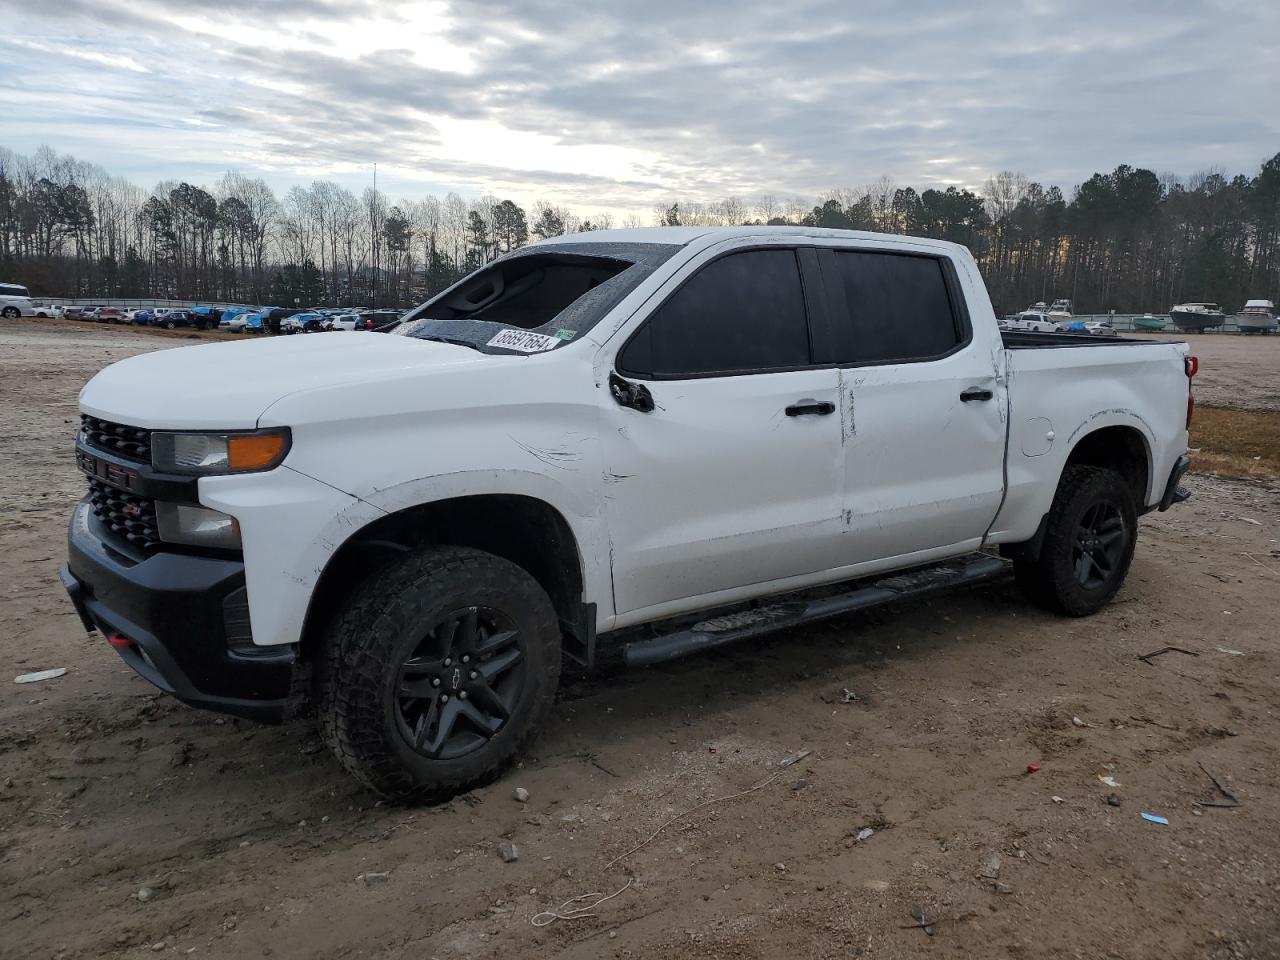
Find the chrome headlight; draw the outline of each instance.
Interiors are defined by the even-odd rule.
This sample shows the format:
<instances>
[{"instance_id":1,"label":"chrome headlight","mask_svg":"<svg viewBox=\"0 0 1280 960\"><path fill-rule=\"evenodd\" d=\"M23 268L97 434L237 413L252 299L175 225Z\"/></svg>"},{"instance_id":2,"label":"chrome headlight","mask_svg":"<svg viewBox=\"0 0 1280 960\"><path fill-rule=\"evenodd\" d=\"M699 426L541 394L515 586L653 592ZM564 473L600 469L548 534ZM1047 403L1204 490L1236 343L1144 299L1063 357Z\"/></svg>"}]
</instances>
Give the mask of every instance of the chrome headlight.
<instances>
[{"instance_id":1,"label":"chrome headlight","mask_svg":"<svg viewBox=\"0 0 1280 960\"><path fill-rule=\"evenodd\" d=\"M194 433L156 432L152 434L152 464L159 471L207 475L262 471L276 467L287 455L290 445L290 435L287 427L269 430L240 433Z\"/></svg>"},{"instance_id":2,"label":"chrome headlight","mask_svg":"<svg viewBox=\"0 0 1280 960\"><path fill-rule=\"evenodd\" d=\"M162 501L156 501L157 528L160 540L193 546L226 549L241 549L241 540L239 525L235 518L222 512L195 505Z\"/></svg>"}]
</instances>

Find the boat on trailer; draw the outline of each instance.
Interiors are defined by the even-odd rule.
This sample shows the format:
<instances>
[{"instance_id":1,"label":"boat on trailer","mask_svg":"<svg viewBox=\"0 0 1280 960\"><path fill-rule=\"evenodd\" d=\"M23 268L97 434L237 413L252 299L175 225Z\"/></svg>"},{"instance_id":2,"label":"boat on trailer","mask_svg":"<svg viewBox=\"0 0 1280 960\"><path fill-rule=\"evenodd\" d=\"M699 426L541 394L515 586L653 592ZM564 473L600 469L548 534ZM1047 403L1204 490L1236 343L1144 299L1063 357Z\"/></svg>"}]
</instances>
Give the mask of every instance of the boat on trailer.
<instances>
[{"instance_id":1,"label":"boat on trailer","mask_svg":"<svg viewBox=\"0 0 1280 960\"><path fill-rule=\"evenodd\" d=\"M1048 311L1048 315L1059 321L1068 321L1072 319L1073 313L1072 302L1068 299L1058 299L1053 302Z\"/></svg>"},{"instance_id":2,"label":"boat on trailer","mask_svg":"<svg viewBox=\"0 0 1280 960\"><path fill-rule=\"evenodd\" d=\"M1226 320L1225 314L1217 303L1205 302L1187 302L1173 306L1170 310L1170 319L1179 330L1190 332L1201 331L1221 326Z\"/></svg>"},{"instance_id":3,"label":"boat on trailer","mask_svg":"<svg viewBox=\"0 0 1280 960\"><path fill-rule=\"evenodd\" d=\"M1276 331L1280 323L1275 313L1275 306L1273 302L1268 300L1260 299L1256 300L1248 300L1240 311L1233 319L1240 333L1271 333Z\"/></svg>"},{"instance_id":4,"label":"boat on trailer","mask_svg":"<svg viewBox=\"0 0 1280 960\"><path fill-rule=\"evenodd\" d=\"M1148 313L1140 317L1135 317L1132 322L1134 329L1152 331L1159 331L1164 329L1168 323L1168 319L1164 316L1156 316Z\"/></svg>"}]
</instances>

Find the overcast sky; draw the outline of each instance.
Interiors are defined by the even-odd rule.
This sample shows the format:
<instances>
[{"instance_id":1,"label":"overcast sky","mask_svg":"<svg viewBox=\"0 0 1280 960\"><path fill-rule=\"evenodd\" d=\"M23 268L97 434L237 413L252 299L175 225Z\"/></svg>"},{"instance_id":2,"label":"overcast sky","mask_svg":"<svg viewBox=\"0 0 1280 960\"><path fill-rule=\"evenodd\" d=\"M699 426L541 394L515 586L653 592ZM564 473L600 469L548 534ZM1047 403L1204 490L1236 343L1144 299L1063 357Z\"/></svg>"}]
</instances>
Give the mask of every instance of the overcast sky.
<instances>
[{"instance_id":1,"label":"overcast sky","mask_svg":"<svg viewBox=\"0 0 1280 960\"><path fill-rule=\"evenodd\" d=\"M785 0L616 0L601 4L522 0L397 3L381 0L0 0L0 145L27 154L43 142L149 187L162 178L209 183L229 167L266 178L276 189L329 177L359 190L378 162L379 185L398 198L448 190L568 204L577 209L648 212L660 199L812 195L889 175L901 184L978 186L993 172L1010 169L1065 188L1121 162L1185 174L1211 166L1249 173L1280 148L1280 0L1120 0L792 2Z\"/></svg>"}]
</instances>

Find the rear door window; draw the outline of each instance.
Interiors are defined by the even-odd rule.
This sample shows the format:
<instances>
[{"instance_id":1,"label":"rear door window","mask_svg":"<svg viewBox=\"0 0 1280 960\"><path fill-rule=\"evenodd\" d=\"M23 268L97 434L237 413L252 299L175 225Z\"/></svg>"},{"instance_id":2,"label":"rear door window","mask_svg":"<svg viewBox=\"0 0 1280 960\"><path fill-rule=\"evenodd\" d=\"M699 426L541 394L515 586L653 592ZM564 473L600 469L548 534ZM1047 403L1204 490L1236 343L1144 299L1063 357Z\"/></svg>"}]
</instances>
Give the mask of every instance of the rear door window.
<instances>
[{"instance_id":1,"label":"rear door window","mask_svg":"<svg viewBox=\"0 0 1280 960\"><path fill-rule=\"evenodd\" d=\"M802 281L794 249L760 249L728 254L703 267L654 311L619 354L619 370L639 377L672 378L755 372L806 366L810 363L809 332Z\"/></svg>"},{"instance_id":2,"label":"rear door window","mask_svg":"<svg viewBox=\"0 0 1280 960\"><path fill-rule=\"evenodd\" d=\"M922 361L946 355L962 343L967 335L952 302L943 262L935 257L837 249L831 259L824 258L824 272L834 260L834 292L837 302L833 311L836 324L847 325L841 336L841 362L865 364Z\"/></svg>"}]
</instances>

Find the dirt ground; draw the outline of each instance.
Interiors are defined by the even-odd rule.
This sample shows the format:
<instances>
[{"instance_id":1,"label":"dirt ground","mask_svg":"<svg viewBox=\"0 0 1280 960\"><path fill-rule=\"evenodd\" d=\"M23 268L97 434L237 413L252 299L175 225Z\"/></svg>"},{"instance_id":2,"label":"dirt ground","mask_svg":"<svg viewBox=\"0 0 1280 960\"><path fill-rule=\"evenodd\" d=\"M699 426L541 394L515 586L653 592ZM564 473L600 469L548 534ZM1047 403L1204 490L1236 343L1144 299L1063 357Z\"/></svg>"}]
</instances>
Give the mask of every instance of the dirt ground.
<instances>
[{"instance_id":1,"label":"dirt ground","mask_svg":"<svg viewBox=\"0 0 1280 960\"><path fill-rule=\"evenodd\" d=\"M57 581L66 518L83 485L71 459L77 389L102 365L137 352L189 342L126 329L23 323L0 325L0 658L9 669L0 701L0 957L626 958L919 957L1276 960L1280 948L1280 485L1193 477L1194 500L1145 520L1133 572L1116 602L1091 620L1061 620L1032 609L1004 584L784 633L725 652L651 669L567 681L549 726L522 764L499 782L436 808L383 806L340 772L306 721L271 729L195 711L151 692L98 636L85 636ZM1280 397L1280 341L1206 336L1194 341L1205 367L1199 397L1266 406ZM533 926L532 918L581 894L619 892L588 916ZM17 687L13 674L66 666L62 678ZM697 809L612 866L678 813L758 786L753 792ZM515 842L520 859L506 864L496 849L503 838ZM1240 799L1236 808L1195 804L1228 802L1204 770ZM1186 649L1146 661L1137 656L1170 645ZM800 750L809 755L785 769L777 761Z\"/></svg>"}]
</instances>

